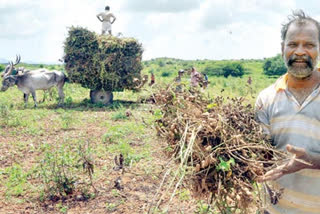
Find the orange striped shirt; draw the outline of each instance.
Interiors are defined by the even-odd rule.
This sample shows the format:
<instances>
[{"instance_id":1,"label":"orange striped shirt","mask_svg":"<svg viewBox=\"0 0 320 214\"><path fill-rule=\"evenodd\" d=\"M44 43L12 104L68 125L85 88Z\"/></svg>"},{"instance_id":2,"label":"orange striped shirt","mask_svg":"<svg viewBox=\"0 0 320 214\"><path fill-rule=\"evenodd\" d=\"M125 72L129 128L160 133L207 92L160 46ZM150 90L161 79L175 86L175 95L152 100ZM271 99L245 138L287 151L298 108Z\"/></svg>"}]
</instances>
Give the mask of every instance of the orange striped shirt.
<instances>
[{"instance_id":1,"label":"orange striped shirt","mask_svg":"<svg viewBox=\"0 0 320 214\"><path fill-rule=\"evenodd\" d=\"M262 91L258 97L255 105L257 118L261 123L266 133L270 134L276 148L280 150L285 150L287 144L289 144L306 149L306 151L320 155L320 87L316 88L307 98L301 106L293 95L288 90L287 85L288 73L281 77L272 85ZM282 214L307 214L315 213L320 214L320 170L305 169L298 172L283 176L274 182L278 188L284 188L284 192L279 202L275 205L269 205L268 211L273 214L281 213Z\"/></svg>"}]
</instances>

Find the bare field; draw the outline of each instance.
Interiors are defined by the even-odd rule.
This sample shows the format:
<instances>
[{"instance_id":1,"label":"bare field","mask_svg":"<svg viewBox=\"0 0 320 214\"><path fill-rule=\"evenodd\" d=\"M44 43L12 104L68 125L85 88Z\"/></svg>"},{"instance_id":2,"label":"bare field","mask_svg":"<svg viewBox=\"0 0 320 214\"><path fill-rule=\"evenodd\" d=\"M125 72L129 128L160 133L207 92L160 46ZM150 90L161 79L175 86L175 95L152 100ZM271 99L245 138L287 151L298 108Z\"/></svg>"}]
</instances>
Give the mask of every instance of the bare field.
<instances>
[{"instance_id":1,"label":"bare field","mask_svg":"<svg viewBox=\"0 0 320 214\"><path fill-rule=\"evenodd\" d=\"M121 93L115 94L115 103L110 107L104 107L91 104L86 99L88 91L77 86L68 84L66 88L66 104L64 108L56 108L56 100L41 103L35 110L30 99L28 106L24 107L21 92L14 88L0 94L1 115L0 134L0 213L167 213L200 213L207 210L205 202L194 199L187 188L180 187L170 204L168 202L173 189L166 190L159 187L168 168L174 167L175 163L170 162L165 152L166 144L157 136L153 126L154 118L152 105L136 103L130 92L127 92L132 99L124 100ZM85 159L94 166L91 180L84 166ZM122 153L124 158L123 166L119 168L119 157ZM159 207L155 208L161 196L163 197ZM127 116L125 111L129 111L131 115ZM164 179L165 184L169 181Z\"/></svg>"}]
</instances>

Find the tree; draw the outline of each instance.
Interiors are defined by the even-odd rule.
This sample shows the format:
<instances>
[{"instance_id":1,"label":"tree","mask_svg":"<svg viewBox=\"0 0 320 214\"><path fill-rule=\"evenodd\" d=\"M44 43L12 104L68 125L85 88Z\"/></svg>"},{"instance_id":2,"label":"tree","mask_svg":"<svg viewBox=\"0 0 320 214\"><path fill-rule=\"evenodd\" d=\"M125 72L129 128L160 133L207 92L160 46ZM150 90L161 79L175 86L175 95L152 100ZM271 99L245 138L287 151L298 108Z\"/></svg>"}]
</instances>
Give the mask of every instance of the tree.
<instances>
[{"instance_id":1,"label":"tree","mask_svg":"<svg viewBox=\"0 0 320 214\"><path fill-rule=\"evenodd\" d=\"M222 64L208 63L207 65L203 71L203 73L205 73L210 76L212 75L215 76L222 76L227 77L230 75L234 77L240 77L244 75L244 69L242 64L238 62L227 62Z\"/></svg>"},{"instance_id":2,"label":"tree","mask_svg":"<svg viewBox=\"0 0 320 214\"><path fill-rule=\"evenodd\" d=\"M270 58L266 59L265 63L264 61L263 70L264 74L269 75L267 76L278 75L278 76L282 75L287 72L287 69L282 58L280 54L277 55L277 56Z\"/></svg>"},{"instance_id":3,"label":"tree","mask_svg":"<svg viewBox=\"0 0 320 214\"><path fill-rule=\"evenodd\" d=\"M240 77L244 75L244 69L241 63L235 62L231 63L229 63L222 68L224 77L228 77L230 75L234 77Z\"/></svg>"}]
</instances>

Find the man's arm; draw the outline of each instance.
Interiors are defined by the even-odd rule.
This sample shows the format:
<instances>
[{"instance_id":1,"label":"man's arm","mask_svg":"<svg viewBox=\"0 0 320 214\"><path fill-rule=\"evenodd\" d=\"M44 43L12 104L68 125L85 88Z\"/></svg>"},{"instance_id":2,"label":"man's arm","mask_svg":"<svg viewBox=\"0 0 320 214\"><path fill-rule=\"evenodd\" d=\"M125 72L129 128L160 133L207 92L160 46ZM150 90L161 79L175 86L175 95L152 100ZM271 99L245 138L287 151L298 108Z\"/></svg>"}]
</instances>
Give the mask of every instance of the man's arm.
<instances>
[{"instance_id":1,"label":"man's arm","mask_svg":"<svg viewBox=\"0 0 320 214\"><path fill-rule=\"evenodd\" d=\"M257 178L257 182L262 182L271 180L275 180L283 176L284 175L294 173L303 169L316 169L320 170L320 154L316 153L308 152L303 148L296 147L288 144L286 148L289 153L293 154L292 158L288 161L272 170L268 171L265 175L262 176Z\"/></svg>"},{"instance_id":2,"label":"man's arm","mask_svg":"<svg viewBox=\"0 0 320 214\"><path fill-rule=\"evenodd\" d=\"M101 14L100 12L99 15L98 13L96 17L99 19L100 22L103 22L102 18L101 17L100 18Z\"/></svg>"},{"instance_id":3,"label":"man's arm","mask_svg":"<svg viewBox=\"0 0 320 214\"><path fill-rule=\"evenodd\" d=\"M111 16L113 19L114 20L110 23L113 24L115 22L116 18L112 13Z\"/></svg>"},{"instance_id":4,"label":"man's arm","mask_svg":"<svg viewBox=\"0 0 320 214\"><path fill-rule=\"evenodd\" d=\"M263 98L259 95L256 101L255 106L255 118L257 122L259 122L262 128L264 133L267 135L271 135L270 127L270 123L269 118L266 107L266 105L264 102Z\"/></svg>"}]
</instances>

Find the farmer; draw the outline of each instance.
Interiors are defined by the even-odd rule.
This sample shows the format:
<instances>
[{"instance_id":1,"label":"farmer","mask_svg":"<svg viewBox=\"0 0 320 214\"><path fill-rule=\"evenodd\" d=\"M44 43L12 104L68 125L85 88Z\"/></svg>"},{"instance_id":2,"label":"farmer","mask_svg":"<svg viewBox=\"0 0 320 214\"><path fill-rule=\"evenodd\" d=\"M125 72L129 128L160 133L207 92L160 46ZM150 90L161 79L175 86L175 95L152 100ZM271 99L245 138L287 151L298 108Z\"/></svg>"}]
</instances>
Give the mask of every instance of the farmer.
<instances>
[{"instance_id":1,"label":"farmer","mask_svg":"<svg viewBox=\"0 0 320 214\"><path fill-rule=\"evenodd\" d=\"M175 82L177 83L181 83L181 78L185 71L182 69L181 68L178 72L178 76L175 78Z\"/></svg>"},{"instance_id":2,"label":"farmer","mask_svg":"<svg viewBox=\"0 0 320 214\"><path fill-rule=\"evenodd\" d=\"M247 82L246 86L247 90L247 94L249 94L250 93L252 98L254 98L253 94L252 85L251 87L252 81L251 76L249 76Z\"/></svg>"},{"instance_id":3,"label":"farmer","mask_svg":"<svg viewBox=\"0 0 320 214\"><path fill-rule=\"evenodd\" d=\"M149 86L152 86L155 82L155 77L153 72L151 72L151 82L150 80Z\"/></svg>"},{"instance_id":4,"label":"farmer","mask_svg":"<svg viewBox=\"0 0 320 214\"><path fill-rule=\"evenodd\" d=\"M200 73L196 71L195 67L192 67L191 72L191 85L192 87L196 87L198 86L201 79L201 77Z\"/></svg>"},{"instance_id":5,"label":"farmer","mask_svg":"<svg viewBox=\"0 0 320 214\"><path fill-rule=\"evenodd\" d=\"M256 102L257 119L260 121L266 133L270 134L273 143L278 150L286 150L290 155L290 159L276 167L257 179L259 182L270 181L278 188L284 190L278 202L268 206L268 213L279 213L294 214L301 213L305 214L314 213L320 213L320 110L319 106L320 100L320 73L317 69L317 65L320 51L320 26L319 22L312 18L305 15L303 11L299 10L294 12L289 18L288 23L283 25L281 32L282 43L281 43L283 59L287 68L287 73L281 77L272 85L260 92Z\"/></svg>"},{"instance_id":6,"label":"farmer","mask_svg":"<svg viewBox=\"0 0 320 214\"><path fill-rule=\"evenodd\" d=\"M111 34L112 36L112 30L111 28L113 23L115 22L116 18L110 11L110 7L108 6L105 7L105 12L102 12L97 15L97 17L102 23L102 35L104 35L107 30L110 36ZM112 22L111 20L112 18Z\"/></svg>"},{"instance_id":7,"label":"farmer","mask_svg":"<svg viewBox=\"0 0 320 214\"><path fill-rule=\"evenodd\" d=\"M206 73L203 73L203 86L202 84L203 89L206 89L208 85L209 81L208 82L208 77Z\"/></svg>"},{"instance_id":8,"label":"farmer","mask_svg":"<svg viewBox=\"0 0 320 214\"><path fill-rule=\"evenodd\" d=\"M248 85L251 85L252 83L251 75L250 77L249 75L247 82Z\"/></svg>"},{"instance_id":9,"label":"farmer","mask_svg":"<svg viewBox=\"0 0 320 214\"><path fill-rule=\"evenodd\" d=\"M183 75L185 71L182 69L181 68L178 72L178 75L175 79L176 85L177 83L176 90L177 92L181 92L182 91L181 82L182 75Z\"/></svg>"}]
</instances>

